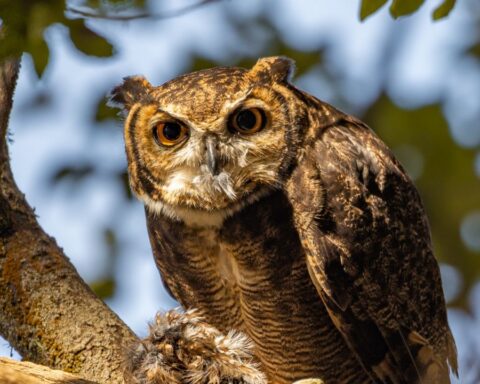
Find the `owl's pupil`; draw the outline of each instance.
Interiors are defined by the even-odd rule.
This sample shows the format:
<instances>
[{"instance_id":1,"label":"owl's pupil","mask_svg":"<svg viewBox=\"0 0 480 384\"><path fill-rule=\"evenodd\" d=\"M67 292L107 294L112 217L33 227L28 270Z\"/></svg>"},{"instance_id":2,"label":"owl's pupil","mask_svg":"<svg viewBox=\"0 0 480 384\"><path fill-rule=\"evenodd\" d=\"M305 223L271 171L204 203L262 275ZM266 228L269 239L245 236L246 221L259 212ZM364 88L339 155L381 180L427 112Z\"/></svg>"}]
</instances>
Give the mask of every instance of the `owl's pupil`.
<instances>
[{"instance_id":1,"label":"owl's pupil","mask_svg":"<svg viewBox=\"0 0 480 384\"><path fill-rule=\"evenodd\" d=\"M163 134L166 139L173 141L179 138L181 134L181 128L179 124L175 123L165 123L164 127L163 128Z\"/></svg>"},{"instance_id":2,"label":"owl's pupil","mask_svg":"<svg viewBox=\"0 0 480 384\"><path fill-rule=\"evenodd\" d=\"M257 120L256 122L256 117L254 113L249 110L244 110L246 111L241 111L237 116L237 121L236 121L239 128L245 130L249 130L255 127Z\"/></svg>"}]
</instances>

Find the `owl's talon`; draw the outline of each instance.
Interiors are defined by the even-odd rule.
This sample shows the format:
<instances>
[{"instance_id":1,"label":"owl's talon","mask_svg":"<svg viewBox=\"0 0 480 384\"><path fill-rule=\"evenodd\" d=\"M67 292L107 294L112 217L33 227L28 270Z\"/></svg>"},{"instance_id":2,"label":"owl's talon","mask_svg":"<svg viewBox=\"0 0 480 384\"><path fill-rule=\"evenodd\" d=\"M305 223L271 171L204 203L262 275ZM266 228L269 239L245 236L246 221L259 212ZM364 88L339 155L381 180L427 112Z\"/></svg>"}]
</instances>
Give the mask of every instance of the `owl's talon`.
<instances>
[{"instance_id":1,"label":"owl's talon","mask_svg":"<svg viewBox=\"0 0 480 384\"><path fill-rule=\"evenodd\" d=\"M141 341L129 354L126 369L127 382L138 384L245 384L266 384L266 378L259 370L252 356L252 342L244 335L237 332L230 332L225 335L205 322L195 311L188 311L184 313L170 311L164 315L158 314L150 327L149 336Z\"/></svg>"}]
</instances>

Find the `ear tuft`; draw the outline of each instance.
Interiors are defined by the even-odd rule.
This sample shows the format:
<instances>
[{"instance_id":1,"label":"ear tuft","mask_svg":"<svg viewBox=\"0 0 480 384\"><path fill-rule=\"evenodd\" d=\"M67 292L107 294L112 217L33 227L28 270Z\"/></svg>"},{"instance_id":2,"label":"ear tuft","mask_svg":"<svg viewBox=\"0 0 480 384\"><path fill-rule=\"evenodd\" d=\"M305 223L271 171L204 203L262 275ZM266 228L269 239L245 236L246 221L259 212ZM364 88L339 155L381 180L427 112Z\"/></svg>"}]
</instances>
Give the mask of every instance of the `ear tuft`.
<instances>
[{"instance_id":1,"label":"ear tuft","mask_svg":"<svg viewBox=\"0 0 480 384\"><path fill-rule=\"evenodd\" d=\"M259 59L250 71L251 75L259 79L264 80L272 80L278 82L288 82L293 75L295 68L295 64L293 60L289 58L282 56L273 56Z\"/></svg>"},{"instance_id":2,"label":"ear tuft","mask_svg":"<svg viewBox=\"0 0 480 384\"><path fill-rule=\"evenodd\" d=\"M147 97L150 90L154 87L142 76L132 76L128 77L125 77L123 83L113 88L108 97L108 105L111 107L119 108L127 111L137 102Z\"/></svg>"}]
</instances>

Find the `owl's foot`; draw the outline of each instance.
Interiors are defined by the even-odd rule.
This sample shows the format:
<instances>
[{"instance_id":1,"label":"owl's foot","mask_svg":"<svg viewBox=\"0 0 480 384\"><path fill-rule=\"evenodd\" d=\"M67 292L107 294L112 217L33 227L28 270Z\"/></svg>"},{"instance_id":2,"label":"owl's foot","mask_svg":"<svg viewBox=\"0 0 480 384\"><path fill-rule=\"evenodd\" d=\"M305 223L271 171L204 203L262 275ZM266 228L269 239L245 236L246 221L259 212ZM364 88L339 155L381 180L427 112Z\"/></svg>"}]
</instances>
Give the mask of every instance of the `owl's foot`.
<instances>
[{"instance_id":1,"label":"owl's foot","mask_svg":"<svg viewBox=\"0 0 480 384\"><path fill-rule=\"evenodd\" d=\"M259 371L252 354L252 342L243 334L232 331L225 335L207 323L193 311L188 311L184 313L170 311L163 315L157 314L154 322L150 326L150 335L144 339L129 353L126 370L127 382L138 384L262 384L267 384L265 375Z\"/></svg>"}]
</instances>

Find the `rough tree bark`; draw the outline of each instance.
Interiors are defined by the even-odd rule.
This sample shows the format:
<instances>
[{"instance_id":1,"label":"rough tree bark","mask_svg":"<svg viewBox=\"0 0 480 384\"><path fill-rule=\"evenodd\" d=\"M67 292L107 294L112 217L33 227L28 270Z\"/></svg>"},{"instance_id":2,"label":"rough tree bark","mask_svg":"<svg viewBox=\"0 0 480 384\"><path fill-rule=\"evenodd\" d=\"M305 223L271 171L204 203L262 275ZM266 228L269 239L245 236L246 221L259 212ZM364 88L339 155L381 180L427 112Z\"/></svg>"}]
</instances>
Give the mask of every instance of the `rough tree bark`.
<instances>
[{"instance_id":1,"label":"rough tree bark","mask_svg":"<svg viewBox=\"0 0 480 384\"><path fill-rule=\"evenodd\" d=\"M97 384L93 382L79 378L73 375L62 371L50 369L46 367L28 362L20 362L6 358L0 358L0 383L5 384Z\"/></svg>"},{"instance_id":2,"label":"rough tree bark","mask_svg":"<svg viewBox=\"0 0 480 384\"><path fill-rule=\"evenodd\" d=\"M136 340L136 336L90 289L82 280L71 263L53 239L46 234L39 225L33 211L16 185L10 168L7 144L7 128L19 66L19 59L10 59L0 64L0 293L0 334L27 360L50 367L77 374L83 378L103 383L123 383L122 366L124 348Z\"/></svg>"}]
</instances>

